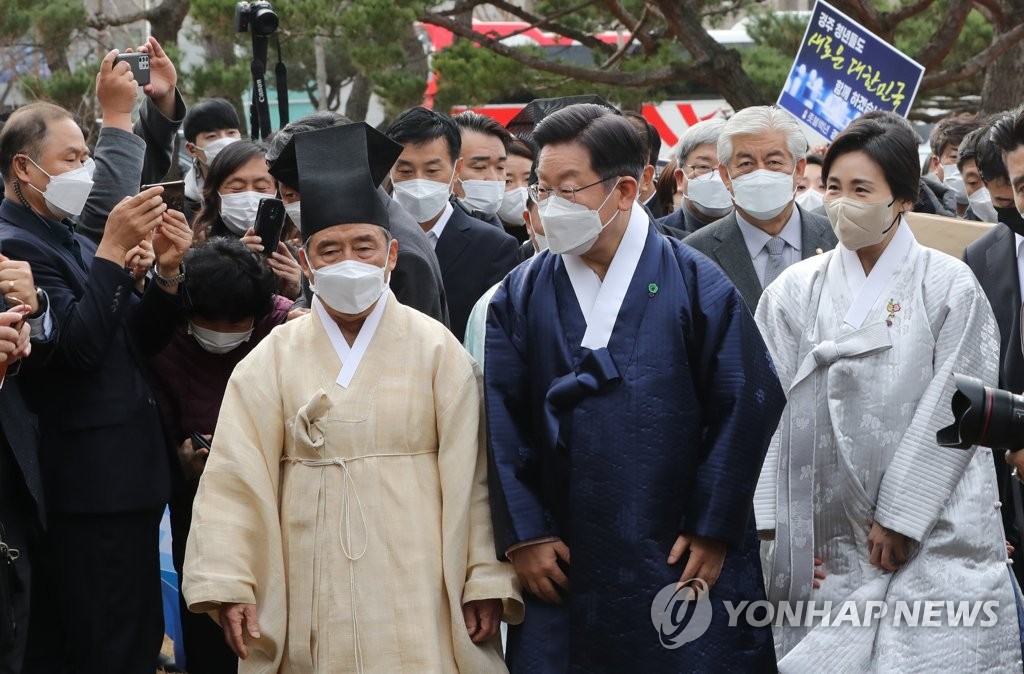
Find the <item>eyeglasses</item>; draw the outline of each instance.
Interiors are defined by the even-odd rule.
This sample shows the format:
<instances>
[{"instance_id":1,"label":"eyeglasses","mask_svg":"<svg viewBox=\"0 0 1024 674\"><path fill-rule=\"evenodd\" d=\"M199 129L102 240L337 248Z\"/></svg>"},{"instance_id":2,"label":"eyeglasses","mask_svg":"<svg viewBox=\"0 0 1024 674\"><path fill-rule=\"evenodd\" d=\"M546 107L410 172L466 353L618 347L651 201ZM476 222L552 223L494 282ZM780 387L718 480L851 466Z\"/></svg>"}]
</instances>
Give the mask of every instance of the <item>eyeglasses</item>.
<instances>
[{"instance_id":1,"label":"eyeglasses","mask_svg":"<svg viewBox=\"0 0 1024 674\"><path fill-rule=\"evenodd\" d=\"M698 164L696 165L686 165L686 168L691 169L694 173L687 178L691 178L699 177L711 172L715 167L705 164Z\"/></svg>"},{"instance_id":2,"label":"eyeglasses","mask_svg":"<svg viewBox=\"0 0 1024 674\"><path fill-rule=\"evenodd\" d=\"M615 178L613 177L599 179L599 180L585 186L576 188L572 187L563 187L556 189L544 188L540 187L539 183L534 183L528 187L528 193L531 199L538 204L546 200L552 195L556 195L575 204L576 202L576 193L605 182Z\"/></svg>"}]
</instances>

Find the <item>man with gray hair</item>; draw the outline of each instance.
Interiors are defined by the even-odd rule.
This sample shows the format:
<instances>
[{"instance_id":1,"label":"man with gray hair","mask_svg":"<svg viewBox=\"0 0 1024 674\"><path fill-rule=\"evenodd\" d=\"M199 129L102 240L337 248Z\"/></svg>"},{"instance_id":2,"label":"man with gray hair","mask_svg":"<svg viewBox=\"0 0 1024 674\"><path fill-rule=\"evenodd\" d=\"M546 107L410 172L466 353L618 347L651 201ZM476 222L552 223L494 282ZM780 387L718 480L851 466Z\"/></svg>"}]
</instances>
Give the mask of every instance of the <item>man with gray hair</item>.
<instances>
[{"instance_id":1,"label":"man with gray hair","mask_svg":"<svg viewBox=\"0 0 1024 674\"><path fill-rule=\"evenodd\" d=\"M717 142L726 120L712 119L699 122L686 130L675 149L677 164L674 174L678 192L682 195L683 201L678 210L658 220L664 225L690 233L730 214L733 210L732 198L718 171Z\"/></svg>"},{"instance_id":2,"label":"man with gray hair","mask_svg":"<svg viewBox=\"0 0 1024 674\"><path fill-rule=\"evenodd\" d=\"M685 242L717 262L740 291L751 312L755 309L764 288L777 278L786 267L800 260L833 248L838 243L827 218L806 211L794 203L795 190L804 172L807 142L795 118L776 106L755 106L739 111L725 123L717 142L718 168L722 179L732 195L735 211L686 238Z\"/></svg>"}]
</instances>

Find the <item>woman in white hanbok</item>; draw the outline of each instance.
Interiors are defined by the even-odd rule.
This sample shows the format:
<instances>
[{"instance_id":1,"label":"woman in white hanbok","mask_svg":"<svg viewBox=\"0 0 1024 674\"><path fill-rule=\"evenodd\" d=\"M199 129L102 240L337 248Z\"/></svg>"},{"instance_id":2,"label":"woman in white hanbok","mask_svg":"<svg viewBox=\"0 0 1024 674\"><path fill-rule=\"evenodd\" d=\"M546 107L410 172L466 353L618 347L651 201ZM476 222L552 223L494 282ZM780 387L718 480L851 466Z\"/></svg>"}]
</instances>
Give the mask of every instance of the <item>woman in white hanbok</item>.
<instances>
[{"instance_id":1,"label":"woman in white hanbok","mask_svg":"<svg viewBox=\"0 0 1024 674\"><path fill-rule=\"evenodd\" d=\"M826 210L841 243L836 249L789 267L764 293L755 315L788 396L788 405L766 459L754 504L759 529L773 542L764 555L768 597L774 605L776 647L782 672L1022 671L1016 583L1008 569L991 451L981 447L965 451L937 446L936 431L953 420L950 410L954 371L996 384L999 348L997 328L987 300L969 268L954 257L919 245L902 216L915 202L919 187L917 142L909 128L884 118L857 120L832 143L823 166ZM806 601L817 610L808 617Z\"/></svg>"}]
</instances>

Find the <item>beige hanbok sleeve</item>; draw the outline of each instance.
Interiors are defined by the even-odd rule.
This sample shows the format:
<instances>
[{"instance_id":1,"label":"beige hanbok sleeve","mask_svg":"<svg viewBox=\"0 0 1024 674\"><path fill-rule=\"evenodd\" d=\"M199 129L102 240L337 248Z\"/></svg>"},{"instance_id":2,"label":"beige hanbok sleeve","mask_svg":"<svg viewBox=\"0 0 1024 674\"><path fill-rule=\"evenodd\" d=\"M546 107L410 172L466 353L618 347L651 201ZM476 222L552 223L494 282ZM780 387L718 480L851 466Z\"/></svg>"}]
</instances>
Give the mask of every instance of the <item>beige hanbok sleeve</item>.
<instances>
[{"instance_id":1,"label":"beige hanbok sleeve","mask_svg":"<svg viewBox=\"0 0 1024 674\"><path fill-rule=\"evenodd\" d=\"M190 611L215 613L225 603L256 603L262 638L252 642L246 637L250 655L247 666L263 661L266 666L246 671L277 671L285 635L287 614L282 547L277 501L284 433L278 361L274 346L279 340L268 338L237 366L227 386L209 458L194 503L183 573L183 592Z\"/></svg>"},{"instance_id":2,"label":"beige hanbok sleeve","mask_svg":"<svg viewBox=\"0 0 1024 674\"><path fill-rule=\"evenodd\" d=\"M484 599L501 599L505 608L504 620L514 624L523 621L523 604L511 564L499 561L496 556L488 501L486 456L482 420L482 389L479 369L464 350L453 339L451 347L447 348L435 378L435 393L439 450L438 461L443 503L442 522L445 578L450 595L456 656L462 671L473 671L472 663L476 658L465 655L479 648L470 641L460 608L467 602ZM455 588L461 588L461 596L453 594Z\"/></svg>"}]
</instances>

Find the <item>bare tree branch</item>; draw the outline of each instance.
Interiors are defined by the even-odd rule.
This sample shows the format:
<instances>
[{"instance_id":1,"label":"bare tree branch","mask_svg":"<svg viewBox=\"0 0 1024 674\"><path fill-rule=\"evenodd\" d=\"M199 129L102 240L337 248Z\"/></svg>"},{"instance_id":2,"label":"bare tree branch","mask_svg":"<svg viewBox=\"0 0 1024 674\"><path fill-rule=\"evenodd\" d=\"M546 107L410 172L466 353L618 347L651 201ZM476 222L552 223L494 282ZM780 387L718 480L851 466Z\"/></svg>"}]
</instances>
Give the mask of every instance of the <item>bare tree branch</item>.
<instances>
[{"instance_id":1,"label":"bare tree branch","mask_svg":"<svg viewBox=\"0 0 1024 674\"><path fill-rule=\"evenodd\" d=\"M633 37L639 41L643 48L645 54L653 54L658 48L649 35L645 34L642 29L644 20L649 14L649 6L645 4L640 21L633 17L618 0L605 0L605 3L611 13L623 26L628 28L632 27L631 33Z\"/></svg>"},{"instance_id":2,"label":"bare tree branch","mask_svg":"<svg viewBox=\"0 0 1024 674\"><path fill-rule=\"evenodd\" d=\"M618 50L599 67L600 70L608 70L628 53L632 45L632 40L634 36L642 32L644 25L650 16L648 8L645 6L640 18L631 28L629 38L625 40Z\"/></svg>"},{"instance_id":3,"label":"bare tree branch","mask_svg":"<svg viewBox=\"0 0 1024 674\"><path fill-rule=\"evenodd\" d=\"M833 0L832 4L838 9L860 23L869 30L887 41L891 42L894 25L883 25L878 11L871 3L864 0Z\"/></svg>"},{"instance_id":4,"label":"bare tree branch","mask_svg":"<svg viewBox=\"0 0 1024 674\"><path fill-rule=\"evenodd\" d=\"M890 27L890 30L894 30L896 25L907 19L917 15L926 10L933 5L935 0L914 0L916 1L895 11L883 13L880 18L881 22Z\"/></svg>"},{"instance_id":5,"label":"bare tree branch","mask_svg":"<svg viewBox=\"0 0 1024 674\"><path fill-rule=\"evenodd\" d=\"M994 25L1000 25L1004 19L1004 9L998 0L975 0L975 4L980 12L985 16L988 21Z\"/></svg>"},{"instance_id":6,"label":"bare tree branch","mask_svg":"<svg viewBox=\"0 0 1024 674\"><path fill-rule=\"evenodd\" d=\"M499 38L477 32L459 22L439 14L428 13L421 16L420 21L446 29L459 36L476 42L497 54L504 56L528 67L557 75L599 84L636 88L662 85L681 80L700 80L698 69L684 73L683 68L666 66L643 72L632 71L627 73L575 66L556 61L550 61L530 55L523 50L502 44Z\"/></svg>"},{"instance_id":7,"label":"bare tree branch","mask_svg":"<svg viewBox=\"0 0 1024 674\"><path fill-rule=\"evenodd\" d=\"M955 0L947 10L934 35L913 58L922 65L928 70L932 70L938 67L954 47L972 8L972 0Z\"/></svg>"},{"instance_id":8,"label":"bare tree branch","mask_svg":"<svg viewBox=\"0 0 1024 674\"><path fill-rule=\"evenodd\" d=\"M922 81L921 90L924 91L937 88L978 75L985 68L1000 57L1020 40L1024 38L1024 23L1020 23L1012 29L1000 35L987 47L970 60L948 69L930 74L926 74Z\"/></svg>"},{"instance_id":9,"label":"bare tree branch","mask_svg":"<svg viewBox=\"0 0 1024 674\"><path fill-rule=\"evenodd\" d=\"M457 3L453 9L433 14L453 16L464 12L480 4L487 4L513 15L528 23L526 27L504 36L506 38L522 34L537 28L546 29L557 34L578 42L583 45L606 54L614 54L614 47L599 40L594 36L556 22L559 18L575 13L592 5L598 0L585 0L579 4L564 9L547 16L539 16L531 13L505 0L471 0L465 3Z\"/></svg>"}]
</instances>

